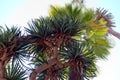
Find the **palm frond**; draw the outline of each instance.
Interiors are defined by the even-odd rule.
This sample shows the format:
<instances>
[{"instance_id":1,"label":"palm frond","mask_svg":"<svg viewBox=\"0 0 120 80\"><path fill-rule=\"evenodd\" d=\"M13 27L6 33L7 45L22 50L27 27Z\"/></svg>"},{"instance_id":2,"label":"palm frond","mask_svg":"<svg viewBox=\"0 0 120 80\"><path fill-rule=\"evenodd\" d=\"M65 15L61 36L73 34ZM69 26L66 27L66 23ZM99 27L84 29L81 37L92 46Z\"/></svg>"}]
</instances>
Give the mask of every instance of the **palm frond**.
<instances>
[{"instance_id":1,"label":"palm frond","mask_svg":"<svg viewBox=\"0 0 120 80\"><path fill-rule=\"evenodd\" d=\"M76 34L81 30L79 29L83 29L79 27L82 27L80 26L80 22L77 20L72 19L70 16L66 16L66 17L59 16L59 19L58 17L54 17L53 21L53 25L55 29L55 31L59 34L60 33L70 35L72 36Z\"/></svg>"},{"instance_id":2,"label":"palm frond","mask_svg":"<svg viewBox=\"0 0 120 80\"><path fill-rule=\"evenodd\" d=\"M83 18L81 20L83 24L87 24L88 26L87 22L88 24L89 22L94 20L95 16L95 14L94 10L90 9L86 9L84 10L83 11L83 15L81 17Z\"/></svg>"},{"instance_id":3,"label":"palm frond","mask_svg":"<svg viewBox=\"0 0 120 80\"><path fill-rule=\"evenodd\" d=\"M1 38L0 36L0 41L6 44L7 46L8 43L16 40L16 38L19 38L21 33L20 29L16 27L13 26L12 28L8 28L7 25L5 28L1 27L0 30L1 30L0 34Z\"/></svg>"},{"instance_id":4,"label":"palm frond","mask_svg":"<svg viewBox=\"0 0 120 80\"><path fill-rule=\"evenodd\" d=\"M96 17L97 15L96 20L98 20L102 18L106 21L107 21L107 22L106 26L109 27L114 27L115 22L114 24L113 20L113 16L110 12L109 14L108 11L103 8L98 8L96 11Z\"/></svg>"},{"instance_id":5,"label":"palm frond","mask_svg":"<svg viewBox=\"0 0 120 80\"><path fill-rule=\"evenodd\" d=\"M83 15L82 14L82 8L80 6L76 6L71 4L66 4L65 7L53 6L50 7L50 13L49 11L50 16L54 17L55 16L61 16L65 17L67 15L71 16L73 19L74 17L74 19L79 17L80 18L79 16Z\"/></svg>"},{"instance_id":6,"label":"palm frond","mask_svg":"<svg viewBox=\"0 0 120 80\"><path fill-rule=\"evenodd\" d=\"M72 4L69 4L64 7L52 6L51 7L50 12L50 16L52 16L53 20L53 26L54 26L56 31L58 32L56 33L60 33L67 34L73 36L74 35L83 28L82 27L79 17L78 19L79 15L82 15L82 11L80 7L71 5Z\"/></svg>"},{"instance_id":7,"label":"palm frond","mask_svg":"<svg viewBox=\"0 0 120 80\"><path fill-rule=\"evenodd\" d=\"M107 55L109 55L110 54L109 49L112 47L109 41L110 40L106 38L108 37L101 37L97 35L93 35L92 37L86 40L87 45L92 47L96 56L99 58L104 59L106 59Z\"/></svg>"},{"instance_id":8,"label":"palm frond","mask_svg":"<svg viewBox=\"0 0 120 80\"><path fill-rule=\"evenodd\" d=\"M0 32L1 30L0 34L1 38L0 36L0 41L1 43L0 46L3 46L1 44L4 44L4 47L5 45L8 51L8 56L10 52L10 56L12 63L16 62L14 63L18 62L22 63L23 60L24 62L25 57L29 55L27 52L27 47L29 43L30 42L22 41L21 40L22 36L21 33L20 28L16 27L18 26L14 26L10 28L9 29L6 25L4 29L4 27L0 27ZM14 47L12 47L12 50L11 50L11 46L13 46L14 45Z\"/></svg>"},{"instance_id":9,"label":"palm frond","mask_svg":"<svg viewBox=\"0 0 120 80\"><path fill-rule=\"evenodd\" d=\"M27 76L26 78L26 71L22 69L22 67L18 64L13 65L9 64L8 64L6 69L8 78L11 80L26 80Z\"/></svg>"},{"instance_id":10,"label":"palm frond","mask_svg":"<svg viewBox=\"0 0 120 80\"><path fill-rule=\"evenodd\" d=\"M30 23L28 23L29 27L30 28L26 28L26 31L34 38L41 38L46 36L50 36L53 32L54 34L54 29L51 24L51 19L49 18L39 18L41 19L36 19L34 20Z\"/></svg>"}]
</instances>

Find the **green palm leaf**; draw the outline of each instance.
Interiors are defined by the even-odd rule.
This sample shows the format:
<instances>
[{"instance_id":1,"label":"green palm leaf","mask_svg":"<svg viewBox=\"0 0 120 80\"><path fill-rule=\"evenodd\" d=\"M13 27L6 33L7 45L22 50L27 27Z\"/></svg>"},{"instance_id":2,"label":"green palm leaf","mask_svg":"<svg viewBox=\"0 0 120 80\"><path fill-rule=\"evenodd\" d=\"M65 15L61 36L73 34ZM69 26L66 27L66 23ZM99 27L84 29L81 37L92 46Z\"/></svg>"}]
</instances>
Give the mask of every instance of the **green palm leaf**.
<instances>
[{"instance_id":1,"label":"green palm leaf","mask_svg":"<svg viewBox=\"0 0 120 80\"><path fill-rule=\"evenodd\" d=\"M55 31L59 34L60 33L70 35L72 36L76 34L80 31L81 28L79 28L80 24L81 23L77 20L72 19L70 16L66 16L66 17L59 16L59 19L58 17L54 17L53 21L53 25L55 29Z\"/></svg>"},{"instance_id":2,"label":"green palm leaf","mask_svg":"<svg viewBox=\"0 0 120 80\"><path fill-rule=\"evenodd\" d=\"M27 76L26 78L26 71L22 69L22 68L18 63L15 65L8 64L6 69L7 73L7 77L11 80L26 80Z\"/></svg>"},{"instance_id":3,"label":"green palm leaf","mask_svg":"<svg viewBox=\"0 0 120 80\"><path fill-rule=\"evenodd\" d=\"M9 76L11 80L23 80L24 79L26 78L24 77L22 76L26 74L23 73L25 72L19 73L19 70L21 70L20 66L16 66L14 65L13 64L20 63L22 64L20 65L24 65L23 62L24 57L28 55L26 49L26 45L30 44L29 43L25 41L22 40L22 36L21 33L20 28L14 26L10 28L9 29L6 25L5 29L4 27L0 27L0 32L1 30L0 34L1 38L0 36L0 44L1 42L0 47L1 49L5 47L5 49L8 51L3 53L5 54L1 53L0 54L1 56L2 54L2 57L1 60L4 61L4 58L6 62L7 61L7 63L5 62L4 63L6 64L2 64L6 66L8 62L10 61L11 62L9 63L13 65L10 65L8 65L8 76ZM19 78L20 74L22 78L23 77L22 79L21 78L19 79ZM18 74L16 73L17 71L18 69ZM4 55L6 56L3 57L3 55ZM17 76L14 78L12 77ZM13 73L12 71L13 69Z\"/></svg>"},{"instance_id":4,"label":"green palm leaf","mask_svg":"<svg viewBox=\"0 0 120 80\"><path fill-rule=\"evenodd\" d=\"M54 29L51 24L51 21L53 21L49 18L39 18L41 19L36 19L32 21L33 22L28 24L29 26L29 28L26 28L26 31L34 38L42 38L46 36L49 36L54 33Z\"/></svg>"},{"instance_id":5,"label":"green palm leaf","mask_svg":"<svg viewBox=\"0 0 120 80\"><path fill-rule=\"evenodd\" d=\"M74 5L70 4L66 4L68 5L65 5L65 7L53 6L51 6L49 14L51 14L49 15L53 17L56 16L61 16L65 17L66 15L70 15L73 19L74 17L74 19L79 17L80 18L79 16L83 17L82 16L82 8L79 6Z\"/></svg>"},{"instance_id":6,"label":"green palm leaf","mask_svg":"<svg viewBox=\"0 0 120 80\"><path fill-rule=\"evenodd\" d=\"M2 27L0 27L0 34L1 38L0 36L0 42L6 45L7 46L11 45L9 44L11 43L12 45L12 42L16 41L20 36L21 32L19 28L13 26L12 28L8 28L6 25L6 28Z\"/></svg>"}]
</instances>

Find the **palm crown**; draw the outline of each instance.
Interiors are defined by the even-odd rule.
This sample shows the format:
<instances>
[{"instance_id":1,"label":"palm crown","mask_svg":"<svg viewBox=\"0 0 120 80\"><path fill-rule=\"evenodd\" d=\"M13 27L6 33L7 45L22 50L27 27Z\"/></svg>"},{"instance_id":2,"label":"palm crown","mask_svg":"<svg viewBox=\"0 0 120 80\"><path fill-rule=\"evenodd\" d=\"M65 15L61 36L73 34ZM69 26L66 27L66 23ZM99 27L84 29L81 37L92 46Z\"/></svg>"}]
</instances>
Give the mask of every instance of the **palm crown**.
<instances>
[{"instance_id":1,"label":"palm crown","mask_svg":"<svg viewBox=\"0 0 120 80\"><path fill-rule=\"evenodd\" d=\"M12 28L8 28L6 25L6 28L0 27L0 37L1 35L0 40L0 67L1 65L0 72L0 79L7 78L11 78L7 76L7 74L6 69L9 69L5 67L7 66L8 63L9 65L9 62L12 62L13 65L17 60L17 62L20 61L20 57L18 60L18 56L22 55L23 53L22 54L23 49L22 51L23 47L27 44L22 41L21 40L21 32L19 28L13 26Z\"/></svg>"}]
</instances>

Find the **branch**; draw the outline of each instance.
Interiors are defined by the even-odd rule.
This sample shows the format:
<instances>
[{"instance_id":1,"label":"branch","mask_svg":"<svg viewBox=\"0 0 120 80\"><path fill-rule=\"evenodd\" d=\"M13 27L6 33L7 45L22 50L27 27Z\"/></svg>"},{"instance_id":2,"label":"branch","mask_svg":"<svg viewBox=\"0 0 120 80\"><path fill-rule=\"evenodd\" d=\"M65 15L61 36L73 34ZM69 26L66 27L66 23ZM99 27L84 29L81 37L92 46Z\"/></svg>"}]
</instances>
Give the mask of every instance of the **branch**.
<instances>
[{"instance_id":1,"label":"branch","mask_svg":"<svg viewBox=\"0 0 120 80\"><path fill-rule=\"evenodd\" d=\"M119 40L120 38L120 33L115 31L110 27L109 28L108 33L109 33L118 38Z\"/></svg>"},{"instance_id":2,"label":"branch","mask_svg":"<svg viewBox=\"0 0 120 80\"><path fill-rule=\"evenodd\" d=\"M61 66L56 65L55 68L55 70L59 70L66 67L71 66L73 61L70 61L66 62L62 64L61 65Z\"/></svg>"},{"instance_id":3,"label":"branch","mask_svg":"<svg viewBox=\"0 0 120 80\"><path fill-rule=\"evenodd\" d=\"M57 63L57 59L55 58L52 59L47 62L49 63L44 63L44 64L40 66L36 69L30 74L30 80L36 80L36 76L39 72L40 73L53 65L55 65Z\"/></svg>"}]
</instances>

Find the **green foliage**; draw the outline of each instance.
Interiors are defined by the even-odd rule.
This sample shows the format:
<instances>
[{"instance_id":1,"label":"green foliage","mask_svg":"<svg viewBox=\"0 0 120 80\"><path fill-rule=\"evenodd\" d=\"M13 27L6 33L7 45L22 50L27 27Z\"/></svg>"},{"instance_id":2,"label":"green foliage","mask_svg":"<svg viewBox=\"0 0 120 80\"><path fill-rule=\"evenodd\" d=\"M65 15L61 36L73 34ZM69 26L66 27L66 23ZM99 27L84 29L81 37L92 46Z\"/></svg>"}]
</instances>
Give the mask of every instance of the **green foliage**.
<instances>
[{"instance_id":1,"label":"green foliage","mask_svg":"<svg viewBox=\"0 0 120 80\"><path fill-rule=\"evenodd\" d=\"M7 67L7 77L11 80L26 80L27 76L26 78L26 71L22 69L22 68L19 64L18 62L17 64L11 65L13 64L8 64Z\"/></svg>"},{"instance_id":2,"label":"green foliage","mask_svg":"<svg viewBox=\"0 0 120 80\"><path fill-rule=\"evenodd\" d=\"M52 22L51 18L39 18L41 19L36 19L32 21L32 22L28 24L29 26L29 28L26 28L26 30L32 37L33 38L41 38L47 36L49 36L54 33L54 28L52 26Z\"/></svg>"},{"instance_id":3,"label":"green foliage","mask_svg":"<svg viewBox=\"0 0 120 80\"><path fill-rule=\"evenodd\" d=\"M12 62L18 62L23 63L25 56L29 55L27 53L27 49L29 42L23 41L22 38L23 36L21 34L20 27L19 29L16 25L16 27L14 26L10 28L9 28L6 26L5 28L1 26L0 29L0 46L3 47L5 46L8 50L9 51L10 49L8 48L12 48L10 47L14 45L15 46L12 50L13 52L13 56L11 56L12 60ZM9 52L7 53L9 54Z\"/></svg>"},{"instance_id":4,"label":"green foliage","mask_svg":"<svg viewBox=\"0 0 120 80\"><path fill-rule=\"evenodd\" d=\"M51 14L49 15L53 17L58 16L58 17L61 16L66 17L66 15L68 15L75 19L79 18L78 17L78 16L82 16L82 8L80 6L76 6L71 4L67 4L65 7L53 6L51 6L49 14Z\"/></svg>"},{"instance_id":5,"label":"green foliage","mask_svg":"<svg viewBox=\"0 0 120 80\"><path fill-rule=\"evenodd\" d=\"M109 50L111 48L110 44L107 40L101 39L97 40L99 39L96 39L94 45L93 43L94 50L96 54L98 57L103 59L107 57L106 56L110 53Z\"/></svg>"},{"instance_id":6,"label":"green foliage","mask_svg":"<svg viewBox=\"0 0 120 80\"><path fill-rule=\"evenodd\" d=\"M45 37L53 37L52 35L60 34L60 33L68 35L71 37L67 42L65 45L60 46L59 50L60 60L63 64L72 60L73 59L74 59L80 62L83 62L83 71L82 75L84 78L85 79L89 79L95 77L96 77L97 73L98 73L97 69L96 64L97 59L105 59L106 57L109 53L109 48L111 47L109 41L107 37L108 28L106 28L106 24L107 24L105 20L101 19L97 21L95 21L96 17L96 12L91 9L87 9L79 6L71 5L73 4L69 4L64 7L52 6L51 5L50 13L50 17L45 18L35 19L36 20L32 21L32 24L29 24L30 28L26 30L30 35L33 38L39 40ZM46 52L45 46L38 45L31 48L36 55L35 57L35 61L34 63L36 67L41 65L49 60L50 57L46 56L44 56ZM60 70L60 75L59 73L58 79L62 80L67 79L68 79L70 70L70 66L68 67L66 67ZM38 75L38 79L43 79L45 74L45 71ZM78 69L78 73L80 70L80 66L76 66ZM32 47L34 45L33 43Z\"/></svg>"},{"instance_id":7,"label":"green foliage","mask_svg":"<svg viewBox=\"0 0 120 80\"><path fill-rule=\"evenodd\" d=\"M0 29L0 42L4 44L5 46L9 46L15 42L20 36L21 32L19 28L18 27L14 27L14 25L12 28L8 28L7 25L5 28L1 26Z\"/></svg>"},{"instance_id":8,"label":"green foliage","mask_svg":"<svg viewBox=\"0 0 120 80\"><path fill-rule=\"evenodd\" d=\"M53 25L55 29L55 30L58 34L61 33L66 34L72 36L73 36L79 32L81 28L80 29L81 25L80 27L80 22L77 20L72 19L70 16L65 16L67 17L58 16L60 17L54 17L53 21Z\"/></svg>"},{"instance_id":9,"label":"green foliage","mask_svg":"<svg viewBox=\"0 0 120 80\"><path fill-rule=\"evenodd\" d=\"M59 73L59 80L68 80L69 74L69 69L70 71L69 67L65 67L67 68L62 68Z\"/></svg>"},{"instance_id":10,"label":"green foliage","mask_svg":"<svg viewBox=\"0 0 120 80\"><path fill-rule=\"evenodd\" d=\"M59 54L60 59L59 61L64 65L65 63L69 63L69 65L61 68L59 70L59 74L58 79L60 80L64 80L69 78L70 76L69 74L71 70L71 61L74 60L80 63L82 63L82 66L75 66L77 69L76 73L77 72L81 74L83 76L84 80L92 78L97 76L98 71L96 65L96 61L99 59L105 59L109 53L109 50L111 47L110 43L107 37L108 29L107 25L112 25L109 19L111 19L109 15L106 15L106 11L99 10L95 11L91 9L87 9L78 5L68 4L64 6L66 7L52 6L51 6L49 14L49 16L44 18L42 17L38 19L35 19L28 23L29 28L25 28L28 33L26 36L22 36L21 33L20 29L16 27L9 28L6 26L5 28L1 27L0 28L0 48L5 47L5 48L15 44L16 45L13 50L14 54L11 58L10 64L7 65L6 69L8 78L11 80L25 80L26 78L26 74L24 69L22 69L21 65L24 65L24 61L28 61L31 60L31 65L35 67L30 70L33 70L50 60L51 56L50 51L52 51L54 46L56 47L56 45L50 44L53 46L51 47L46 46L44 42L46 41L50 42L49 41L57 44L57 40L58 36L61 40L62 39L60 35L65 35L63 39L61 44L59 45L57 49ZM44 77L46 73L46 70L37 75L37 79L40 80L44 80ZM106 21L105 16L109 16L108 17ZM69 35L69 38L65 38L68 37Z\"/></svg>"},{"instance_id":11,"label":"green foliage","mask_svg":"<svg viewBox=\"0 0 120 80\"><path fill-rule=\"evenodd\" d=\"M75 34L80 32L81 31L85 29L89 29L89 23L93 20L95 19L95 14L93 10L92 9L88 9L78 6L80 5L67 4L65 7L51 6L50 12L49 12L52 17L56 19L53 21L58 20L60 21L58 22L59 23L55 22L59 25L56 26L60 26L58 29L61 28L64 30L67 28L66 27L67 27L68 32L65 33L67 33L71 32L72 33L70 34ZM67 24L68 26L65 26L64 25L66 22L68 23ZM69 30L73 30L76 32L72 32ZM68 22L67 21L68 21L67 18L69 19L70 22ZM75 25L70 25L70 24L74 24ZM63 28L61 27L65 27L65 28L65 29ZM75 28L76 30L73 29ZM64 22L60 22L62 21ZM60 24L61 23L61 25Z\"/></svg>"},{"instance_id":12,"label":"green foliage","mask_svg":"<svg viewBox=\"0 0 120 80\"><path fill-rule=\"evenodd\" d=\"M61 56L61 58L62 58L66 61L70 61L74 59L78 61L83 63L83 71L82 76L87 79L92 78L96 76L98 71L97 72L97 68L95 64L96 62L96 58L97 60L95 53L94 54L94 50L91 46L87 46L87 44L83 42L73 41L74 42L69 42L68 45L63 47L60 52ZM78 68L78 72L80 69L81 71L80 66L76 66Z\"/></svg>"}]
</instances>

